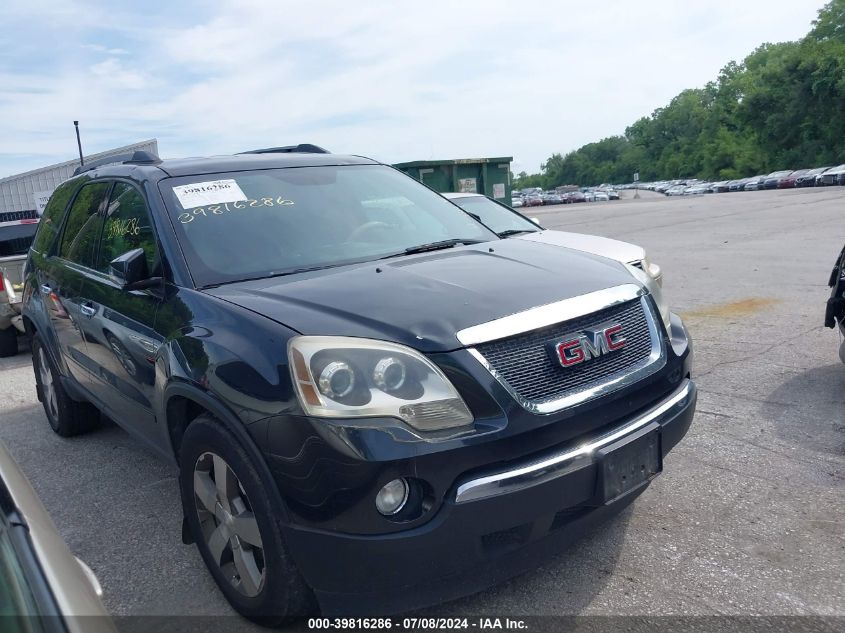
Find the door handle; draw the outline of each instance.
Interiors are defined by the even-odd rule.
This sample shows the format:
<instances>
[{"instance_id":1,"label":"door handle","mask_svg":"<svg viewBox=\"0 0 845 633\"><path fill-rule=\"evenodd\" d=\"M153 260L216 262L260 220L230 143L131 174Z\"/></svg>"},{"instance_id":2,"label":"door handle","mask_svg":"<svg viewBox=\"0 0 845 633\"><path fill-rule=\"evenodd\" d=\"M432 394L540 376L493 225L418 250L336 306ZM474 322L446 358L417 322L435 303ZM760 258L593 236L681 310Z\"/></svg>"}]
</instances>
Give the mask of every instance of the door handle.
<instances>
[{"instance_id":1,"label":"door handle","mask_svg":"<svg viewBox=\"0 0 845 633\"><path fill-rule=\"evenodd\" d=\"M40 287L41 292L44 294L48 295L52 292L52 288L48 285L43 283Z\"/></svg>"},{"instance_id":2,"label":"door handle","mask_svg":"<svg viewBox=\"0 0 845 633\"><path fill-rule=\"evenodd\" d=\"M85 316L89 317L93 317L96 313L96 308L89 304L80 304L80 312Z\"/></svg>"}]
</instances>

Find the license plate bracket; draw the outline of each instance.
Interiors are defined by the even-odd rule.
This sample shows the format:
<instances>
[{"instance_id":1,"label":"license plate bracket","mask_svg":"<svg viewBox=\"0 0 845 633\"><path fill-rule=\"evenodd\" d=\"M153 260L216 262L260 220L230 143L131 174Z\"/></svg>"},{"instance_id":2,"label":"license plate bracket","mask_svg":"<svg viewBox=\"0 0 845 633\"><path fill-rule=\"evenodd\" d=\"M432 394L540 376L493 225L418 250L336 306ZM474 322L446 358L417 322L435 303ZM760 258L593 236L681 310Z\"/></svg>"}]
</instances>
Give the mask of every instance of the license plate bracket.
<instances>
[{"instance_id":1,"label":"license plate bracket","mask_svg":"<svg viewBox=\"0 0 845 633\"><path fill-rule=\"evenodd\" d=\"M654 423L597 451L599 470L598 495L604 504L609 504L626 495L646 485L662 471L662 454L660 442L660 426Z\"/></svg>"}]
</instances>

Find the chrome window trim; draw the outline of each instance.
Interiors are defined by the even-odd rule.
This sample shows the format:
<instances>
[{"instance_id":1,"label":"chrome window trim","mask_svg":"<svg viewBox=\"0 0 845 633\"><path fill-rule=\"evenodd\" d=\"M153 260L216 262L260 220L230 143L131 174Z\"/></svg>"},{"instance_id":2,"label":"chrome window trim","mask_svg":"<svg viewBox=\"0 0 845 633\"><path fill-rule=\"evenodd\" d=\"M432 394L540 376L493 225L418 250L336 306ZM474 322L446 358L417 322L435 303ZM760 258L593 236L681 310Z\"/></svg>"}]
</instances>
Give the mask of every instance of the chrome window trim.
<instances>
[{"instance_id":1,"label":"chrome window trim","mask_svg":"<svg viewBox=\"0 0 845 633\"><path fill-rule=\"evenodd\" d=\"M522 397L484 357L477 349L471 348L467 350L498 382L521 407L534 414L550 414L605 395L630 385L660 370L666 364L665 344L652 303L645 294L640 293L640 300L647 324L652 345L650 355L642 361L617 373L606 377L601 381L569 393L559 398L537 402ZM585 316L585 314L578 314L567 317L567 320ZM608 307L602 306L590 312ZM616 301L612 305L620 302Z\"/></svg>"},{"instance_id":2,"label":"chrome window trim","mask_svg":"<svg viewBox=\"0 0 845 633\"><path fill-rule=\"evenodd\" d=\"M676 407L687 407L696 394L694 384L688 379L684 379L680 387L663 401L626 424L579 446L520 467L472 479L458 485L455 500L456 504L470 502L519 491L560 477L595 462L595 451L654 422L660 423L670 415Z\"/></svg>"},{"instance_id":3,"label":"chrome window trim","mask_svg":"<svg viewBox=\"0 0 845 633\"><path fill-rule=\"evenodd\" d=\"M631 300L646 293L645 289L635 284L624 284L537 307L457 331L456 338L465 346L471 346L513 336L572 319Z\"/></svg>"}]
</instances>

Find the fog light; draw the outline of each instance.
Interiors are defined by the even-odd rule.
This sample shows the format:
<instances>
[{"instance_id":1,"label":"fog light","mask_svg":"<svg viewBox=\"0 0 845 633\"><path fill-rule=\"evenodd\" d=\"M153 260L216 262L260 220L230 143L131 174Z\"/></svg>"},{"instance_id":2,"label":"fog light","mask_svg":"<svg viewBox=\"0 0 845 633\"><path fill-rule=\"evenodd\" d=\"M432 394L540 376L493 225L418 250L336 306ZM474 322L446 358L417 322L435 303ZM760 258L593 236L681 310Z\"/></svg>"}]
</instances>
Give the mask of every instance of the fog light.
<instances>
[{"instance_id":1,"label":"fog light","mask_svg":"<svg viewBox=\"0 0 845 633\"><path fill-rule=\"evenodd\" d=\"M409 488L405 479L395 479L388 483L377 493L375 503L377 509L382 515L391 516L399 512L405 505L408 498Z\"/></svg>"}]
</instances>

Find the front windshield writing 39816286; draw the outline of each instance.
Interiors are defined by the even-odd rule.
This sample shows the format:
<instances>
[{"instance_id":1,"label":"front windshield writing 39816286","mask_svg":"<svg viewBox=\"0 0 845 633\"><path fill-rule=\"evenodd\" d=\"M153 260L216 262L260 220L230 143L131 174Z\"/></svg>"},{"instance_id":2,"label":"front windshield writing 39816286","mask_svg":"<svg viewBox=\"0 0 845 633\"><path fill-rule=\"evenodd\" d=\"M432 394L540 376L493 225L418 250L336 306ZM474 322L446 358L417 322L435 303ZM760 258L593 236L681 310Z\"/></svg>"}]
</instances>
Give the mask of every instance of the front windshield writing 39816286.
<instances>
[{"instance_id":1,"label":"front windshield writing 39816286","mask_svg":"<svg viewBox=\"0 0 845 633\"><path fill-rule=\"evenodd\" d=\"M214 175L215 181L234 181L239 195L237 200L185 206L202 200L185 197L186 185L201 184L210 180L206 175L166 179L160 185L193 277L198 286L203 286L319 268L373 260L403 252L421 245L452 240L469 243L496 240L497 236L469 215L404 174L383 165L345 165L243 171Z\"/></svg>"}]
</instances>

